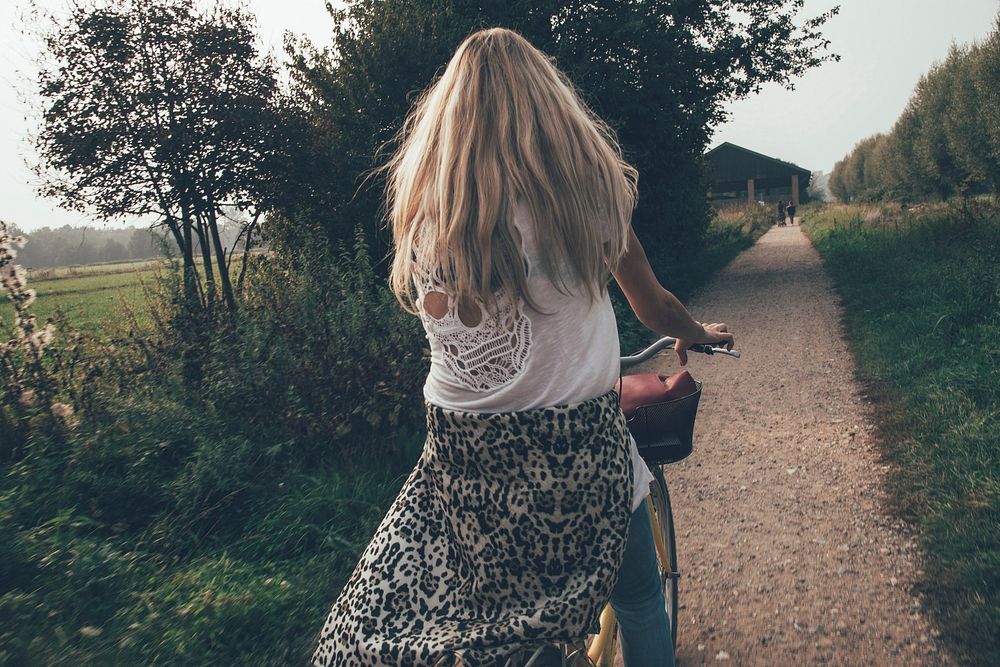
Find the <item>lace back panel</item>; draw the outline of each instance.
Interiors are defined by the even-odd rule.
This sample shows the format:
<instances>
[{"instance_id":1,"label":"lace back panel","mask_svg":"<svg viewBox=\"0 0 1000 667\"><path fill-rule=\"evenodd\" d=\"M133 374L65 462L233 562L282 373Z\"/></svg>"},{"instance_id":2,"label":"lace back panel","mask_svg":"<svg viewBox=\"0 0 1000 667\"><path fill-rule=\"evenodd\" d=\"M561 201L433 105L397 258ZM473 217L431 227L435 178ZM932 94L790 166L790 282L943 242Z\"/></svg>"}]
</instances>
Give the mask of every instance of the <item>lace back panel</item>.
<instances>
[{"instance_id":1,"label":"lace back panel","mask_svg":"<svg viewBox=\"0 0 1000 667\"><path fill-rule=\"evenodd\" d=\"M444 363L455 379L464 387L472 391L483 392L499 388L514 380L526 364L531 345L531 320L525 315L523 299L513 299L502 290L496 294L496 313L491 313L481 304L477 304L481 312L480 322L472 327L461 320L455 298L437 287L425 285L421 288L417 305L426 331L442 346ZM423 306L426 296L432 293L445 294L449 305L442 317L435 317Z\"/></svg>"}]
</instances>

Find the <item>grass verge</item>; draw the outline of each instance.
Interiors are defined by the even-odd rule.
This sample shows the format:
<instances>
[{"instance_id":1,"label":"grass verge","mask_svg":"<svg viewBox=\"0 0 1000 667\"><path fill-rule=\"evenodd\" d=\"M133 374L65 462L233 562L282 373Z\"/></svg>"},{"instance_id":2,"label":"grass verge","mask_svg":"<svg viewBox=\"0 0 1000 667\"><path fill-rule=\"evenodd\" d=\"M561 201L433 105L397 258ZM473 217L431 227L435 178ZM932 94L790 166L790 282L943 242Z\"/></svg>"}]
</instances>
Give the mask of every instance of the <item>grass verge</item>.
<instances>
[{"instance_id":1,"label":"grass verge","mask_svg":"<svg viewBox=\"0 0 1000 667\"><path fill-rule=\"evenodd\" d=\"M959 658L970 664L1000 664L1000 260L1000 208L983 207L971 218L955 207L941 206L913 212L886 207L835 206L807 212L804 226L833 276L845 305L846 325L861 380L879 409L881 448L892 465L889 483L896 510L914 526L925 555L923 585L938 627Z\"/></svg>"}]
</instances>

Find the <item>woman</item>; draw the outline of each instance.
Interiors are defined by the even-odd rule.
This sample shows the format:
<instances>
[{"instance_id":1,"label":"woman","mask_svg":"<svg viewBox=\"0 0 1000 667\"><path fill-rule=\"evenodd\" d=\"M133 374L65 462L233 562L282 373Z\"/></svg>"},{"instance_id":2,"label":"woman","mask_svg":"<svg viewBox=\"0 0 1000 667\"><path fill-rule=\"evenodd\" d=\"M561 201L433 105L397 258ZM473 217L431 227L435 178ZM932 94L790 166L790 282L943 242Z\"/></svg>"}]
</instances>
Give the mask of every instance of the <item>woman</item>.
<instances>
[{"instance_id":1,"label":"woman","mask_svg":"<svg viewBox=\"0 0 1000 667\"><path fill-rule=\"evenodd\" d=\"M619 350L615 318L605 284L612 272L641 321L655 331L678 337L682 365L688 343L733 344L724 324L700 325L656 279L629 223L636 196L637 171L623 160L613 132L585 106L566 77L539 51L510 29L489 29L472 34L459 47L442 76L425 91L402 128L400 149L386 166L388 203L395 248L390 284L403 306L421 318L430 344L431 366L424 390L429 434L421 457L325 621L313 659L316 665L377 665L490 664L542 641L575 641L588 634L609 597L619 615L626 665L672 665L673 654L644 499L651 477L626 429L613 388L619 376Z\"/></svg>"}]
</instances>

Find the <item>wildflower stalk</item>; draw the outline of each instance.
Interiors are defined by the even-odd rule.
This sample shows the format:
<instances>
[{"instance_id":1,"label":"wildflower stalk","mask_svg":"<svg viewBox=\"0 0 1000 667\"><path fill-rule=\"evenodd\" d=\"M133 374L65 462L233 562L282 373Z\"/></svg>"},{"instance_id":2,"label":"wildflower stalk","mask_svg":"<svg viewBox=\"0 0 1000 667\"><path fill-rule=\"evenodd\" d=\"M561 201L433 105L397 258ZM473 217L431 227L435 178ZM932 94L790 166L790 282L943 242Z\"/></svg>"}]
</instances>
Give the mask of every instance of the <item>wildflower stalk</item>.
<instances>
[{"instance_id":1,"label":"wildflower stalk","mask_svg":"<svg viewBox=\"0 0 1000 667\"><path fill-rule=\"evenodd\" d=\"M8 339L0 339L0 367L3 371L0 388L0 421L4 431L21 431L28 417L39 408L51 416L67 421L72 415L72 406L55 402L57 387L44 368L45 349L53 342L56 326L50 321L41 326L30 308L37 296L35 291L27 286L27 270L15 262L17 251L27 243L25 237L12 235L7 224L0 219L0 293L14 305L14 316ZM6 323L0 317L0 332L8 332ZM11 424L7 417L13 417Z\"/></svg>"}]
</instances>

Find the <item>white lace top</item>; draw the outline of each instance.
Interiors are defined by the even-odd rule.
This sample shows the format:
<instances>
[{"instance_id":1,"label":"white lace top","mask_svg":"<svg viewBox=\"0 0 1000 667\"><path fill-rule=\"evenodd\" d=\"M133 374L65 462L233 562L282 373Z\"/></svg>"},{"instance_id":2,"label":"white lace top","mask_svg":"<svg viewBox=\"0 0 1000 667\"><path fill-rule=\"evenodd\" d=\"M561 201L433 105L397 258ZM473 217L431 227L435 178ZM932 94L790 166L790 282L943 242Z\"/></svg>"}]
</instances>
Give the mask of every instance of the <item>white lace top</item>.
<instances>
[{"instance_id":1,"label":"white lace top","mask_svg":"<svg viewBox=\"0 0 1000 667\"><path fill-rule=\"evenodd\" d=\"M585 288L571 284L571 294L562 294L545 274L529 215L522 205L515 209L514 225L519 233L528 268L528 286L540 309L536 310L502 293L497 294L498 311L492 314L480 304L478 317L459 316L457 300L442 287L419 285L417 304L431 349L431 367L424 389L426 401L447 409L476 412L496 412L517 411L583 401L607 393L618 381L620 353L615 315L608 294L592 302ZM631 444L635 483L633 509L637 508L647 494L652 475L640 457L633 440ZM448 301L445 314L438 319L424 309L425 298L432 292Z\"/></svg>"}]
</instances>

